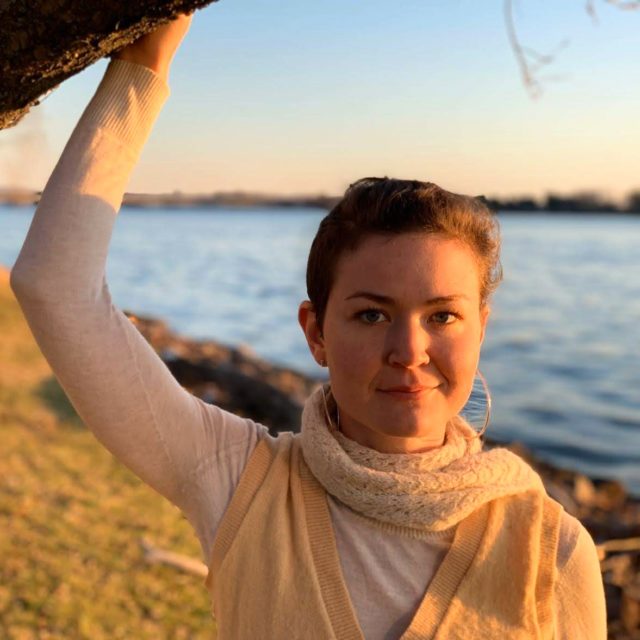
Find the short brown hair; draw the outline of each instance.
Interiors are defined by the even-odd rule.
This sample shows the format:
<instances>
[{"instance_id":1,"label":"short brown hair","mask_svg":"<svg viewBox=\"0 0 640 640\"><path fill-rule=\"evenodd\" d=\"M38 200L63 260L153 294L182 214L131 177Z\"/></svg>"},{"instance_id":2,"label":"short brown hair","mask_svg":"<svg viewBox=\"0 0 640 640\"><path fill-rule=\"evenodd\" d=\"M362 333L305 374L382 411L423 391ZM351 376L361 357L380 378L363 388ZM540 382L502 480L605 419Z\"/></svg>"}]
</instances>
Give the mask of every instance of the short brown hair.
<instances>
[{"instance_id":1,"label":"short brown hair","mask_svg":"<svg viewBox=\"0 0 640 640\"><path fill-rule=\"evenodd\" d=\"M480 199L447 191L432 183L410 180L368 177L351 184L342 198L320 223L309 253L306 278L308 295L313 307L318 324L321 329L338 260L344 253L355 251L364 239L372 235L392 235L415 232L436 233L465 242L474 252L480 267L481 281L480 294L481 306L485 305L502 278L502 268L500 262L500 231L497 218Z\"/></svg>"}]
</instances>

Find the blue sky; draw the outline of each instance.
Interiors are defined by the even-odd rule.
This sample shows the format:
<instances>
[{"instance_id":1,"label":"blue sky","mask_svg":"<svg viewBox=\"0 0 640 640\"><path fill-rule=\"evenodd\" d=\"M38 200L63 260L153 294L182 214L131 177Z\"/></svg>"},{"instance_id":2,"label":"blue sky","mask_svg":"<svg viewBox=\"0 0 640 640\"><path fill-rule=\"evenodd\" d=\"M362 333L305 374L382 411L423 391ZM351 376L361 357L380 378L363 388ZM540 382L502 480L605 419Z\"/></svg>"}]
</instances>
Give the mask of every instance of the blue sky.
<instances>
[{"instance_id":1,"label":"blue sky","mask_svg":"<svg viewBox=\"0 0 640 640\"><path fill-rule=\"evenodd\" d=\"M211 191L238 189L276 193L337 193L363 175L389 175L434 181L449 189L471 194L511 195L598 189L617 198L640 186L640 126L640 66L637 62L640 40L640 11L621 11L600 0L596 25L586 13L583 0L521 0L516 3L516 18L522 41L546 54L566 38L569 42L546 73L543 97L533 101L523 86L504 25L502 0L396 0L328 0L312 3L289 0L223 0L199 12L175 60L170 77L171 93L129 185L129 191ZM61 85L17 127L0 133L0 184L42 188L83 108L95 90L107 63L102 61Z\"/></svg>"}]
</instances>

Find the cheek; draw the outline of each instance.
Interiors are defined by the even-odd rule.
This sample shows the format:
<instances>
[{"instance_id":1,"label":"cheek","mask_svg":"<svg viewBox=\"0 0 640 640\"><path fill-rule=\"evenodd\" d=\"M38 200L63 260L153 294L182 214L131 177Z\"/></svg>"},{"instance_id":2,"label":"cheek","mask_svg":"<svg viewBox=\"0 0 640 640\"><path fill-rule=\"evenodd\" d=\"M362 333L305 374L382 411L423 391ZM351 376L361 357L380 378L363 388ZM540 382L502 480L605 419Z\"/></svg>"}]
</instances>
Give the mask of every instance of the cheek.
<instances>
[{"instance_id":1,"label":"cheek","mask_svg":"<svg viewBox=\"0 0 640 640\"><path fill-rule=\"evenodd\" d=\"M327 341L327 349L330 364L333 370L336 374L341 373L345 375L351 375L358 372L363 372L371 368L373 363L377 358L370 345L358 340L354 337L351 339L347 333L337 334L332 340Z\"/></svg>"},{"instance_id":2,"label":"cheek","mask_svg":"<svg viewBox=\"0 0 640 640\"><path fill-rule=\"evenodd\" d=\"M471 390L475 373L478 365L480 350L479 333L474 331L464 335L458 336L455 340L447 341L442 344L438 354L438 358L442 372L453 386L458 386L462 390Z\"/></svg>"},{"instance_id":3,"label":"cheek","mask_svg":"<svg viewBox=\"0 0 640 640\"><path fill-rule=\"evenodd\" d=\"M347 323L327 327L325 334L326 339L325 343L330 369L331 376L333 381L343 380L347 382L365 378L371 378L380 367L381 353L377 338L372 331L365 335L360 331L355 330Z\"/></svg>"}]
</instances>

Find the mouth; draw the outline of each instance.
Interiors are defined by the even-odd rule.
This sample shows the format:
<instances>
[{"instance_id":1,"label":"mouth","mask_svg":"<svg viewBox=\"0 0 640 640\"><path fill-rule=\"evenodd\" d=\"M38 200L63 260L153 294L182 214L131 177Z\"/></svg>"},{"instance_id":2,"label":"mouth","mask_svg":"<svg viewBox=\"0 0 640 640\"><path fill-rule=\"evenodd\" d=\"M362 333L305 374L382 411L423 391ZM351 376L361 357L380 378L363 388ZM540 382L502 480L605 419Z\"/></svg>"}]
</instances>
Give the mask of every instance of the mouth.
<instances>
[{"instance_id":1,"label":"mouth","mask_svg":"<svg viewBox=\"0 0 640 640\"><path fill-rule=\"evenodd\" d=\"M418 399L438 387L414 386L393 386L395 387L380 388L376 390L389 397L399 399Z\"/></svg>"}]
</instances>

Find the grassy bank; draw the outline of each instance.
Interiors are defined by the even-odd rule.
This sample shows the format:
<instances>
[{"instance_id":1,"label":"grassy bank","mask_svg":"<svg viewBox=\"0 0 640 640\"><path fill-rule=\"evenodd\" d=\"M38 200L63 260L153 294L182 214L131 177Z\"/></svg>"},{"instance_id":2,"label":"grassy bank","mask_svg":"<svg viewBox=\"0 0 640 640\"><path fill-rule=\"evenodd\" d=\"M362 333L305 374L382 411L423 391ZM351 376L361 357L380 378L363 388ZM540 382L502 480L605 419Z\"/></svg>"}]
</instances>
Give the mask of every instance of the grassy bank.
<instances>
[{"instance_id":1,"label":"grassy bank","mask_svg":"<svg viewBox=\"0 0 640 640\"><path fill-rule=\"evenodd\" d=\"M107 452L81 423L64 396L37 347L9 287L7 272L0 272L0 479L0 639L21 640L56 638L96 640L126 638L213 638L214 625L209 612L208 595L201 579L165 566L147 564L138 543L143 535L162 547L198 558L202 555L195 535L178 510L139 481Z\"/></svg>"}]
</instances>

